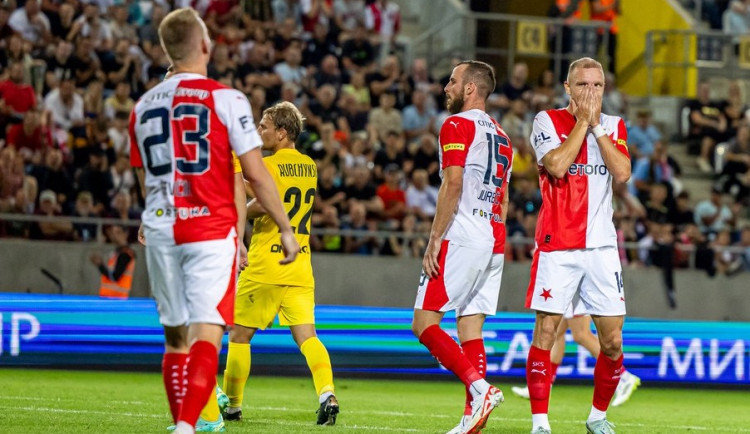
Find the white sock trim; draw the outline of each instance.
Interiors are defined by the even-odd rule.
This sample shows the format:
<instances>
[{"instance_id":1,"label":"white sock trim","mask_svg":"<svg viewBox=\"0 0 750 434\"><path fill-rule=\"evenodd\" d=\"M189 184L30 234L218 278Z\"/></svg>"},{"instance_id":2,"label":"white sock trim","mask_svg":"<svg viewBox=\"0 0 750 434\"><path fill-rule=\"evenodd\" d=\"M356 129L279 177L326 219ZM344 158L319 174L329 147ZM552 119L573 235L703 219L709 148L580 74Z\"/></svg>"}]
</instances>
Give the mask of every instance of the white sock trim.
<instances>
[{"instance_id":1,"label":"white sock trim","mask_svg":"<svg viewBox=\"0 0 750 434\"><path fill-rule=\"evenodd\" d=\"M321 404L325 402L327 398L334 395L333 392L323 392L319 397L319 403Z\"/></svg>"},{"instance_id":2,"label":"white sock trim","mask_svg":"<svg viewBox=\"0 0 750 434\"><path fill-rule=\"evenodd\" d=\"M548 414L544 414L540 413L541 414L532 414L532 426L533 424L532 431L540 427L551 431L551 427L548 419Z\"/></svg>"},{"instance_id":3,"label":"white sock trim","mask_svg":"<svg viewBox=\"0 0 750 434\"><path fill-rule=\"evenodd\" d=\"M592 422L595 421L602 420L606 418L606 411L602 411L597 409L592 405L591 411L588 417L588 421Z\"/></svg>"}]
</instances>

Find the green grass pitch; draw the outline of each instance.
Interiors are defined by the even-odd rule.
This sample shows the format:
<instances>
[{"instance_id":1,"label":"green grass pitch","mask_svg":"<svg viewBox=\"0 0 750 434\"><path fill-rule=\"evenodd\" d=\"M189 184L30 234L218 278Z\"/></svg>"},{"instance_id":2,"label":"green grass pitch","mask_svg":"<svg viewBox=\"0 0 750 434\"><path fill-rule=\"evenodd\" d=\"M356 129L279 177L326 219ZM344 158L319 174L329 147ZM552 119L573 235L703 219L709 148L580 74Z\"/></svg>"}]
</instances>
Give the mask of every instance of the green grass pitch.
<instances>
[{"instance_id":1,"label":"green grass pitch","mask_svg":"<svg viewBox=\"0 0 750 434\"><path fill-rule=\"evenodd\" d=\"M336 385L342 411L335 427L320 427L315 425L317 402L310 379L299 377L292 378L251 376L246 389L242 423L227 423L227 432L240 433L379 433L396 432L445 433L457 423L463 407L463 388L457 381L418 381L338 379ZM78 372L20 369L0 369L0 433L162 433L170 422L160 375L155 373ZM750 433L750 393L743 391L724 391L693 389L664 389L645 383L623 407L609 409L608 418L616 424L617 433ZM557 385L553 390L550 416L554 434L585 433L584 421L590 408L592 390L590 386ZM506 400L492 415L484 433L528 433L531 427L528 402L512 395L509 383L497 377L493 382L505 391Z\"/></svg>"}]
</instances>

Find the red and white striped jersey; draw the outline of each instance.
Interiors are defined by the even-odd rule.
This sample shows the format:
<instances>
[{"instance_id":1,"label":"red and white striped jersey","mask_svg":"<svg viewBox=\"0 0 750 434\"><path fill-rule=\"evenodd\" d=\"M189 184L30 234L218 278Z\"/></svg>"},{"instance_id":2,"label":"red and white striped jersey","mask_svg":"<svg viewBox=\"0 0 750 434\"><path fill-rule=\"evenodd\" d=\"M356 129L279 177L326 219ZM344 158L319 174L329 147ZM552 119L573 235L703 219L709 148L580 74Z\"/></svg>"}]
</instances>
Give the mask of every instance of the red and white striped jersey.
<instances>
[{"instance_id":1,"label":"red and white striped jersey","mask_svg":"<svg viewBox=\"0 0 750 434\"><path fill-rule=\"evenodd\" d=\"M147 243L155 245L170 245L226 238L236 227L237 215L233 197L234 173L231 150L240 155L262 145L255 126L250 105L244 94L198 74L181 73L177 74L146 92L136 104L130 117L131 166L145 168L146 205L142 218Z\"/></svg>"},{"instance_id":2,"label":"red and white striped jersey","mask_svg":"<svg viewBox=\"0 0 750 434\"><path fill-rule=\"evenodd\" d=\"M616 230L613 223L612 186L613 179L605 164L595 137L592 133L586 135L586 140L564 177L556 179L543 168L542 159L547 153L561 145L575 125L576 121L573 115L565 109L557 109L538 113L534 120L530 141L533 145L539 167L540 185L542 201L536 228L536 244L540 251L551 251L617 246ZM600 123L618 150L628 157L627 140L627 131L623 120L619 117L601 114Z\"/></svg>"},{"instance_id":3,"label":"red and white striped jersey","mask_svg":"<svg viewBox=\"0 0 750 434\"><path fill-rule=\"evenodd\" d=\"M448 117L442 125L439 138L440 146L439 153L441 170L451 166L460 166L464 168L463 177L463 188L454 219L449 226L444 238L460 245L473 246L485 246L493 249L493 253L503 253L506 235L505 223L502 219L502 203L508 189L508 183L510 178L513 152L509 138L497 122L484 111L474 109Z\"/></svg>"}]
</instances>

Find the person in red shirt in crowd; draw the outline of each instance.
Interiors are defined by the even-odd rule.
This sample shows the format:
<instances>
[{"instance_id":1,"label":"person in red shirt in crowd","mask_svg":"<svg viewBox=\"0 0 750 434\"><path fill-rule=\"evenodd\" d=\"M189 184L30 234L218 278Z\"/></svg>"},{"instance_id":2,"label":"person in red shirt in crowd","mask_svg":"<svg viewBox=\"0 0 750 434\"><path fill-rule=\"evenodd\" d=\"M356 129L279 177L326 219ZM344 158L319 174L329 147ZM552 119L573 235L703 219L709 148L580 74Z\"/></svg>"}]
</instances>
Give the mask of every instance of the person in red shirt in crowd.
<instances>
[{"instance_id":1,"label":"person in red shirt in crowd","mask_svg":"<svg viewBox=\"0 0 750 434\"><path fill-rule=\"evenodd\" d=\"M49 130L46 126L42 124L40 114L35 110L29 110L23 118L23 122L19 124L15 124L10 127L7 133L6 140L7 145L15 147L17 151L23 155L25 160L29 161L35 153L45 154L46 149L52 146L52 138Z\"/></svg>"},{"instance_id":2,"label":"person in red shirt in crowd","mask_svg":"<svg viewBox=\"0 0 750 434\"><path fill-rule=\"evenodd\" d=\"M24 68L22 62L12 62L9 67L9 78L0 83L0 112L3 115L20 122L24 114L36 106L36 97L33 88L28 84L24 82Z\"/></svg>"},{"instance_id":3,"label":"person in red shirt in crowd","mask_svg":"<svg viewBox=\"0 0 750 434\"><path fill-rule=\"evenodd\" d=\"M393 219L400 220L404 217L406 209L406 196L404 190L400 188L400 183L402 175L401 169L396 164L390 164L384 169L385 182L378 187L376 193L381 199L384 205L383 215L384 219L389 220Z\"/></svg>"}]
</instances>

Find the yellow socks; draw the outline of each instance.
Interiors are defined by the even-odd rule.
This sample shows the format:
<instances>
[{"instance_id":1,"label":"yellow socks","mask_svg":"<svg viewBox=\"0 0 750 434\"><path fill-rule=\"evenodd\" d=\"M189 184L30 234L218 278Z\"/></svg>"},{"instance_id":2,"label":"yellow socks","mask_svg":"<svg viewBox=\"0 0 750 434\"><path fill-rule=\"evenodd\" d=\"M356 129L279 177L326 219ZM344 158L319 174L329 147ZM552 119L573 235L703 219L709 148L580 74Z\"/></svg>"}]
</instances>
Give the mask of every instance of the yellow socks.
<instances>
[{"instance_id":1,"label":"yellow socks","mask_svg":"<svg viewBox=\"0 0 750 434\"><path fill-rule=\"evenodd\" d=\"M313 377L313 381L318 395L328 392L334 393L333 377L331 364L328 352L320 340L316 336L308 339L300 345L300 350L306 359L308 365Z\"/></svg>"},{"instance_id":2,"label":"yellow socks","mask_svg":"<svg viewBox=\"0 0 750 434\"><path fill-rule=\"evenodd\" d=\"M215 422L219 420L220 414L220 410L219 410L215 387L210 396L208 401L206 405L200 413L200 417L209 422Z\"/></svg>"},{"instance_id":3,"label":"yellow socks","mask_svg":"<svg viewBox=\"0 0 750 434\"><path fill-rule=\"evenodd\" d=\"M250 346L249 342L245 344L229 342L226 366L224 373L223 389L229 398L230 402L229 407L241 407L243 399L245 385L249 376L251 365Z\"/></svg>"}]
</instances>

